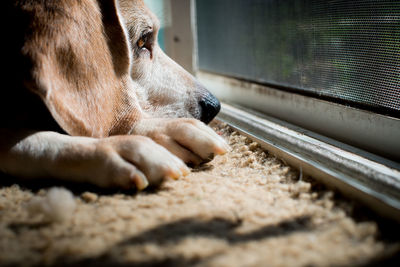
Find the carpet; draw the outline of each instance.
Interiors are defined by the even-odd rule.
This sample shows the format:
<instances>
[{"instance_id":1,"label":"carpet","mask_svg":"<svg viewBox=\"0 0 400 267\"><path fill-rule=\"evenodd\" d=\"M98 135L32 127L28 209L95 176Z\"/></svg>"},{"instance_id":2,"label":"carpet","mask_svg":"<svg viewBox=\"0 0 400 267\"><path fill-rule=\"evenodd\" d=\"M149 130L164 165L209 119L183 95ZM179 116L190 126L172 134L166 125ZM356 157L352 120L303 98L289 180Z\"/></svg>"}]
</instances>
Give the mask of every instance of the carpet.
<instances>
[{"instance_id":1,"label":"carpet","mask_svg":"<svg viewBox=\"0 0 400 267\"><path fill-rule=\"evenodd\" d=\"M168 180L159 187L139 192L134 191L103 190L85 185L72 185L64 183L57 183L73 192L76 208L70 219L58 222L49 222L40 214L33 214L26 208L33 197L45 196L54 182L41 183L16 181L5 177L0 184L0 265L26 266L225 266L359 266L396 263L400 249L400 239L375 217L364 214L365 209L323 186L310 177L306 177L263 149L257 144L221 123L215 123L211 126L230 143L232 150L208 163L195 169L187 176L177 180Z\"/></svg>"}]
</instances>

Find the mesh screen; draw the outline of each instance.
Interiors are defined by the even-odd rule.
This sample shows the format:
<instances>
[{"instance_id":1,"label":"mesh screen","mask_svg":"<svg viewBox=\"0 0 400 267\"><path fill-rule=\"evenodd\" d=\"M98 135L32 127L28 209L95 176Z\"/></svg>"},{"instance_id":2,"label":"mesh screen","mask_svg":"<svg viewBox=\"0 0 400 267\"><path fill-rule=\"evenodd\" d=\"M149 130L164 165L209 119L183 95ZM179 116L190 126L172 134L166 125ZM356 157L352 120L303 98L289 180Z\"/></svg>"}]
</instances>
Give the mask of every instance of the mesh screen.
<instances>
[{"instance_id":1,"label":"mesh screen","mask_svg":"<svg viewBox=\"0 0 400 267\"><path fill-rule=\"evenodd\" d=\"M196 4L197 18L199 68L205 70L285 88L301 92L361 106L368 109L380 110L398 117L400 109L400 1L368 0L354 0L336 1L319 0L309 1L285 0L197 0Z\"/></svg>"}]
</instances>

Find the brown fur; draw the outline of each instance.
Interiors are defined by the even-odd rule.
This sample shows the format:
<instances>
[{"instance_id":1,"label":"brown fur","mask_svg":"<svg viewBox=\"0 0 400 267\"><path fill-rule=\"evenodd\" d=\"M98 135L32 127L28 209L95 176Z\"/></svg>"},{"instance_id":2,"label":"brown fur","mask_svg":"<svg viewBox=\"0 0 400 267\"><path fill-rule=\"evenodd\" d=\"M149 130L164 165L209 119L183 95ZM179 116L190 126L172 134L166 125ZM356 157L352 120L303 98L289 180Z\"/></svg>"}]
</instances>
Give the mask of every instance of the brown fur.
<instances>
[{"instance_id":1,"label":"brown fur","mask_svg":"<svg viewBox=\"0 0 400 267\"><path fill-rule=\"evenodd\" d=\"M132 121L130 112L135 114L137 120L140 115L138 103L132 99L128 101L122 100L128 98L127 89L128 71L129 65L128 48L123 36L122 29L118 28L119 22L113 10L114 6L103 4L103 10L93 1L80 1L68 0L66 1L46 1L50 4L44 9L40 1L27 1L20 5L22 9L33 14L31 25L35 28L22 49L23 54L31 59L34 63L31 73L30 90L39 95L46 105L55 119L66 132L72 135L80 135L98 137L108 136L111 132L115 134L127 132L124 120ZM111 42L115 37L119 37L117 42ZM102 21L102 12L104 16L104 25Z\"/></svg>"},{"instance_id":2,"label":"brown fur","mask_svg":"<svg viewBox=\"0 0 400 267\"><path fill-rule=\"evenodd\" d=\"M19 0L6 2L6 13L10 13L16 21L15 27L6 34L9 38L8 47L11 57L5 77L11 86L1 92L1 104L0 155L0 168L5 172L25 177L49 176L64 179L89 182L102 186L118 186L129 187L132 183L142 190L149 183L157 184L165 177L177 177L187 174L188 170L181 160L197 164L202 161L210 159L210 155L223 153L228 149L223 140L204 124L194 119L185 119L180 117L202 118L205 111L199 100L213 100L213 96L197 83L195 79L164 54L157 44L158 19L145 7L142 0ZM139 40L143 40L144 33L149 33L143 48L138 46ZM204 120L209 121L218 111L218 105ZM19 167L27 162L28 168ZM63 135L62 131L75 137Z\"/></svg>"}]
</instances>

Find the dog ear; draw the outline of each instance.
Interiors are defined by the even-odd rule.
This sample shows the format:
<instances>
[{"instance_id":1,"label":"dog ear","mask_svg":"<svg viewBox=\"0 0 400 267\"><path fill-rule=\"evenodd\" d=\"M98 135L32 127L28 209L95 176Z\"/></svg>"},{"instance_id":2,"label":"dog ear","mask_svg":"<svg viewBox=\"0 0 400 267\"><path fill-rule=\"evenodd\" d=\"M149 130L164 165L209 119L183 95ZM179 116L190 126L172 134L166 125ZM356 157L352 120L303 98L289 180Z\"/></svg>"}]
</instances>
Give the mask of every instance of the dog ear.
<instances>
[{"instance_id":1,"label":"dog ear","mask_svg":"<svg viewBox=\"0 0 400 267\"><path fill-rule=\"evenodd\" d=\"M66 132L72 135L81 135L98 137L107 136L113 133L124 133L133 124L132 120L137 120L140 108L134 96L127 91L130 84L130 51L127 34L123 24L122 18L119 14L117 0L100 0L98 1L75 1L67 6L66 1L56 1L51 3L57 7L42 6L40 11L35 12L32 30L24 47L25 54L32 58L34 63L33 72L33 82L29 83L32 90L41 97L53 117Z\"/></svg>"},{"instance_id":2,"label":"dog ear","mask_svg":"<svg viewBox=\"0 0 400 267\"><path fill-rule=\"evenodd\" d=\"M130 49L128 33L125 25L123 16L119 12L118 0L101 0L100 3L100 7L102 11L102 19L104 27L105 32L107 37L107 43L111 53L115 71L119 75L123 75L130 72L131 54L131 49Z\"/></svg>"}]
</instances>

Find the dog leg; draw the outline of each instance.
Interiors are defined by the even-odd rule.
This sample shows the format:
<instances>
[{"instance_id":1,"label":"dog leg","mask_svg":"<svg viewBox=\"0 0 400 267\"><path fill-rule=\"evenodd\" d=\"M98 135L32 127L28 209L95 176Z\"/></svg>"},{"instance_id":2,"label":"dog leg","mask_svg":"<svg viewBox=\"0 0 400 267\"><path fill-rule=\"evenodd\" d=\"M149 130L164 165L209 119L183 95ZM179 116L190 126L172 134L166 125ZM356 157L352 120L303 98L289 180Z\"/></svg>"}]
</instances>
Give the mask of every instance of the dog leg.
<instances>
[{"instance_id":1,"label":"dog leg","mask_svg":"<svg viewBox=\"0 0 400 267\"><path fill-rule=\"evenodd\" d=\"M209 127L200 121L195 119L178 118L176 119L144 119L137 123L131 132L149 137L159 144L165 147L171 152L187 163L191 163L197 165L203 162L209 161L217 154L224 154L230 149L226 142Z\"/></svg>"},{"instance_id":2,"label":"dog leg","mask_svg":"<svg viewBox=\"0 0 400 267\"><path fill-rule=\"evenodd\" d=\"M101 187L119 187L128 188L134 185L139 189L144 189L148 184L157 185L166 177L175 178L188 174L189 170L181 160L153 141L149 138L142 136L116 136L100 139L85 137L74 137L53 132L18 132L6 130L0 130L0 170L8 174L29 178L36 178L52 177L67 180L92 183Z\"/></svg>"}]
</instances>

